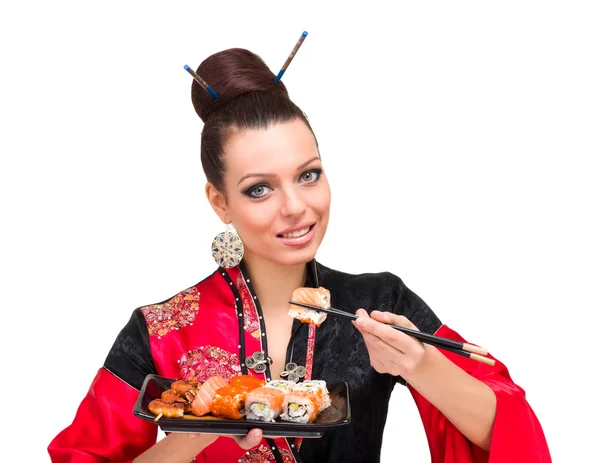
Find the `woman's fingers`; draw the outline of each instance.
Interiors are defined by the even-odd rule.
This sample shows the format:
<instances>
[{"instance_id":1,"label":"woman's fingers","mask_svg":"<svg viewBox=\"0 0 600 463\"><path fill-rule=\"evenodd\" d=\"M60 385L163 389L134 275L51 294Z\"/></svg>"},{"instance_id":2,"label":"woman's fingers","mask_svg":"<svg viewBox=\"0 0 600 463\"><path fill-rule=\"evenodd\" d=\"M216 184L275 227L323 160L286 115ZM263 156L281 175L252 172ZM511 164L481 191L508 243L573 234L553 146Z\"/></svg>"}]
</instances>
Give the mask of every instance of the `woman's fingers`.
<instances>
[{"instance_id":1,"label":"woman's fingers","mask_svg":"<svg viewBox=\"0 0 600 463\"><path fill-rule=\"evenodd\" d=\"M378 355L395 356L399 354L404 354L404 352L386 343L378 337L366 332L362 333L364 338L367 345L368 350L373 352L377 352Z\"/></svg>"},{"instance_id":2,"label":"woman's fingers","mask_svg":"<svg viewBox=\"0 0 600 463\"><path fill-rule=\"evenodd\" d=\"M356 314L360 317L355 321L356 326L361 332L370 334L378 338L385 343L403 352L408 352L415 343L420 344L415 339L385 324L387 322L378 321L375 317L385 318L389 317L381 312L376 313L374 317L370 317L365 310L361 309ZM403 323L410 323L406 318L390 314L394 317L404 318ZM399 321L398 318L394 318L395 321Z\"/></svg>"},{"instance_id":3,"label":"woman's fingers","mask_svg":"<svg viewBox=\"0 0 600 463\"><path fill-rule=\"evenodd\" d=\"M261 442L263 435L261 429L252 429L246 436L242 436L234 437L233 438L238 444L242 448L247 450L251 449L256 446Z\"/></svg>"},{"instance_id":4,"label":"woman's fingers","mask_svg":"<svg viewBox=\"0 0 600 463\"><path fill-rule=\"evenodd\" d=\"M404 316L397 315L389 312L383 312L375 310L371 314L371 318L372 318L382 323L395 325L400 327L407 328L417 331L419 331L417 327L407 318Z\"/></svg>"},{"instance_id":5,"label":"woman's fingers","mask_svg":"<svg viewBox=\"0 0 600 463\"><path fill-rule=\"evenodd\" d=\"M240 447L246 450L252 449L258 445L262 441L263 435L261 429L257 428L250 430L246 436L228 436L237 442ZM195 439L201 436L206 436L206 434L196 433L189 433L188 435L190 438ZM211 435L215 441L220 435Z\"/></svg>"},{"instance_id":6,"label":"woman's fingers","mask_svg":"<svg viewBox=\"0 0 600 463\"><path fill-rule=\"evenodd\" d=\"M369 354L371 366L379 373L391 372L392 370L396 370L398 366L396 360L398 357L403 355L403 353L387 344L386 344L380 339L368 333L362 333Z\"/></svg>"},{"instance_id":7,"label":"woman's fingers","mask_svg":"<svg viewBox=\"0 0 600 463\"><path fill-rule=\"evenodd\" d=\"M396 376L401 376L415 370L422 361L425 351L423 344L414 338L386 325L391 323L409 328L415 329L414 325L405 317L376 311L372 312L371 316L361 308L357 313L359 318L352 322L361 333L365 341L372 367L380 373L389 373Z\"/></svg>"}]
</instances>

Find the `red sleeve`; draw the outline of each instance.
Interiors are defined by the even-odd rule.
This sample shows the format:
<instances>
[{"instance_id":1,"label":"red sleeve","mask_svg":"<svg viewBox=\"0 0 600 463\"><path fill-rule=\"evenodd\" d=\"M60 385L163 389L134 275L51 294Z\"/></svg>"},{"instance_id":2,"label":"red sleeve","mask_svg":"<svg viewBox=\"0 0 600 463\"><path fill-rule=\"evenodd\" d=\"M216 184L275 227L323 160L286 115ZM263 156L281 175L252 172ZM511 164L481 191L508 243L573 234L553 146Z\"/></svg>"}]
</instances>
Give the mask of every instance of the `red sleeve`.
<instances>
[{"instance_id":1,"label":"red sleeve","mask_svg":"<svg viewBox=\"0 0 600 463\"><path fill-rule=\"evenodd\" d=\"M55 437L48 448L52 463L104 463L113 462L128 463L157 442L157 426L134 416L133 411L139 392L104 368L100 368L87 394L81 403L72 424Z\"/></svg>"},{"instance_id":2,"label":"red sleeve","mask_svg":"<svg viewBox=\"0 0 600 463\"><path fill-rule=\"evenodd\" d=\"M486 452L474 445L460 433L454 425L447 420L445 416L413 388L409 387L423 421L431 453L433 463L551 463L551 457L545 436L538 420L526 399L524 390L513 382L506 367L497 360L494 367L439 349L445 356L464 370L490 387L496 395L497 405L495 421L493 426L490 451ZM435 334L439 336L463 342L468 342L444 324Z\"/></svg>"}]
</instances>

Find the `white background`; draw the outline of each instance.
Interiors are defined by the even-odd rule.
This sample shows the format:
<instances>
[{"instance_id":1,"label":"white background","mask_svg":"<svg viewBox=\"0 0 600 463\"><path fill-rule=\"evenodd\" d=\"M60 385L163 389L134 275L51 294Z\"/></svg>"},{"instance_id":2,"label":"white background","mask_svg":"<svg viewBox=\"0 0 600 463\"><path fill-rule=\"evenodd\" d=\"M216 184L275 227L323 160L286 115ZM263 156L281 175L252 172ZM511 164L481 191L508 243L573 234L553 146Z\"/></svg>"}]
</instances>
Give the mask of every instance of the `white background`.
<instances>
[{"instance_id":1,"label":"white background","mask_svg":"<svg viewBox=\"0 0 600 463\"><path fill-rule=\"evenodd\" d=\"M598 159L600 118L599 11L596 1L517 1L495 2L339 2L122 2L16 2L0 10L1 80L0 84L2 236L2 371L5 399L2 414L11 427L0 460L49 462L45 447L70 421L117 334L136 307L163 300L206 277L215 268L208 249L212 238L223 229L206 202L199 156L200 122L190 102L191 77L182 69L186 63L194 68L207 56L226 47L245 47L260 54L276 74L304 29L310 34L283 79L293 100L306 111L317 134L333 193L331 226L317 258L326 265L348 272L393 271L431 305L441 319L473 342L481 344L508 365L514 380L524 388L545 430L555 462L589 461L597 439L598 389L589 376L597 368L598 290L600 250ZM417 411L406 389L398 387L391 402L381 461L429 462L427 445Z\"/></svg>"}]
</instances>

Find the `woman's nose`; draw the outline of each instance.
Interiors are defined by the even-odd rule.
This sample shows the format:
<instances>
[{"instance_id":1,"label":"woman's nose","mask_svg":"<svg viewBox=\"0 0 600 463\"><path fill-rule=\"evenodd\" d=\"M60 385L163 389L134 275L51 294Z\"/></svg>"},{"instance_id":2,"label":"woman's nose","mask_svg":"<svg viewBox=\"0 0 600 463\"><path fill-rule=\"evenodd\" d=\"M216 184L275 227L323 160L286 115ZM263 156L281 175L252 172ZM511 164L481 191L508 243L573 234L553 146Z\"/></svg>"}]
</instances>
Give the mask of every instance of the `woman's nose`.
<instances>
[{"instance_id":1,"label":"woman's nose","mask_svg":"<svg viewBox=\"0 0 600 463\"><path fill-rule=\"evenodd\" d=\"M300 193L292 190L293 191L286 191L283 198L282 209L282 215L287 216L298 216L304 214L306 208L306 204L303 199Z\"/></svg>"}]
</instances>

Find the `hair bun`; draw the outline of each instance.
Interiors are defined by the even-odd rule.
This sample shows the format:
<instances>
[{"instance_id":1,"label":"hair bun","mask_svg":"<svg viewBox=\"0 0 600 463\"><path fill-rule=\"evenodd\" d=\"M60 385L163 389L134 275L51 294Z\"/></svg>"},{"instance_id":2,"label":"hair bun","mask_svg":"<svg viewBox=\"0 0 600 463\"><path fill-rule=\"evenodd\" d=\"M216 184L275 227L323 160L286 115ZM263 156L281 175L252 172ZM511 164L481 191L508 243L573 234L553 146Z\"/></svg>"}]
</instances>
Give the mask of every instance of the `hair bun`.
<instances>
[{"instance_id":1,"label":"hair bun","mask_svg":"<svg viewBox=\"0 0 600 463\"><path fill-rule=\"evenodd\" d=\"M286 88L282 82L274 83L275 76L259 56L245 49L237 48L231 48L211 55L202 62L196 71L219 96L214 100L203 87L194 80L192 84L191 92L192 102L196 112L203 122L216 110L237 96L251 92L280 92L287 97L288 93Z\"/></svg>"}]
</instances>

